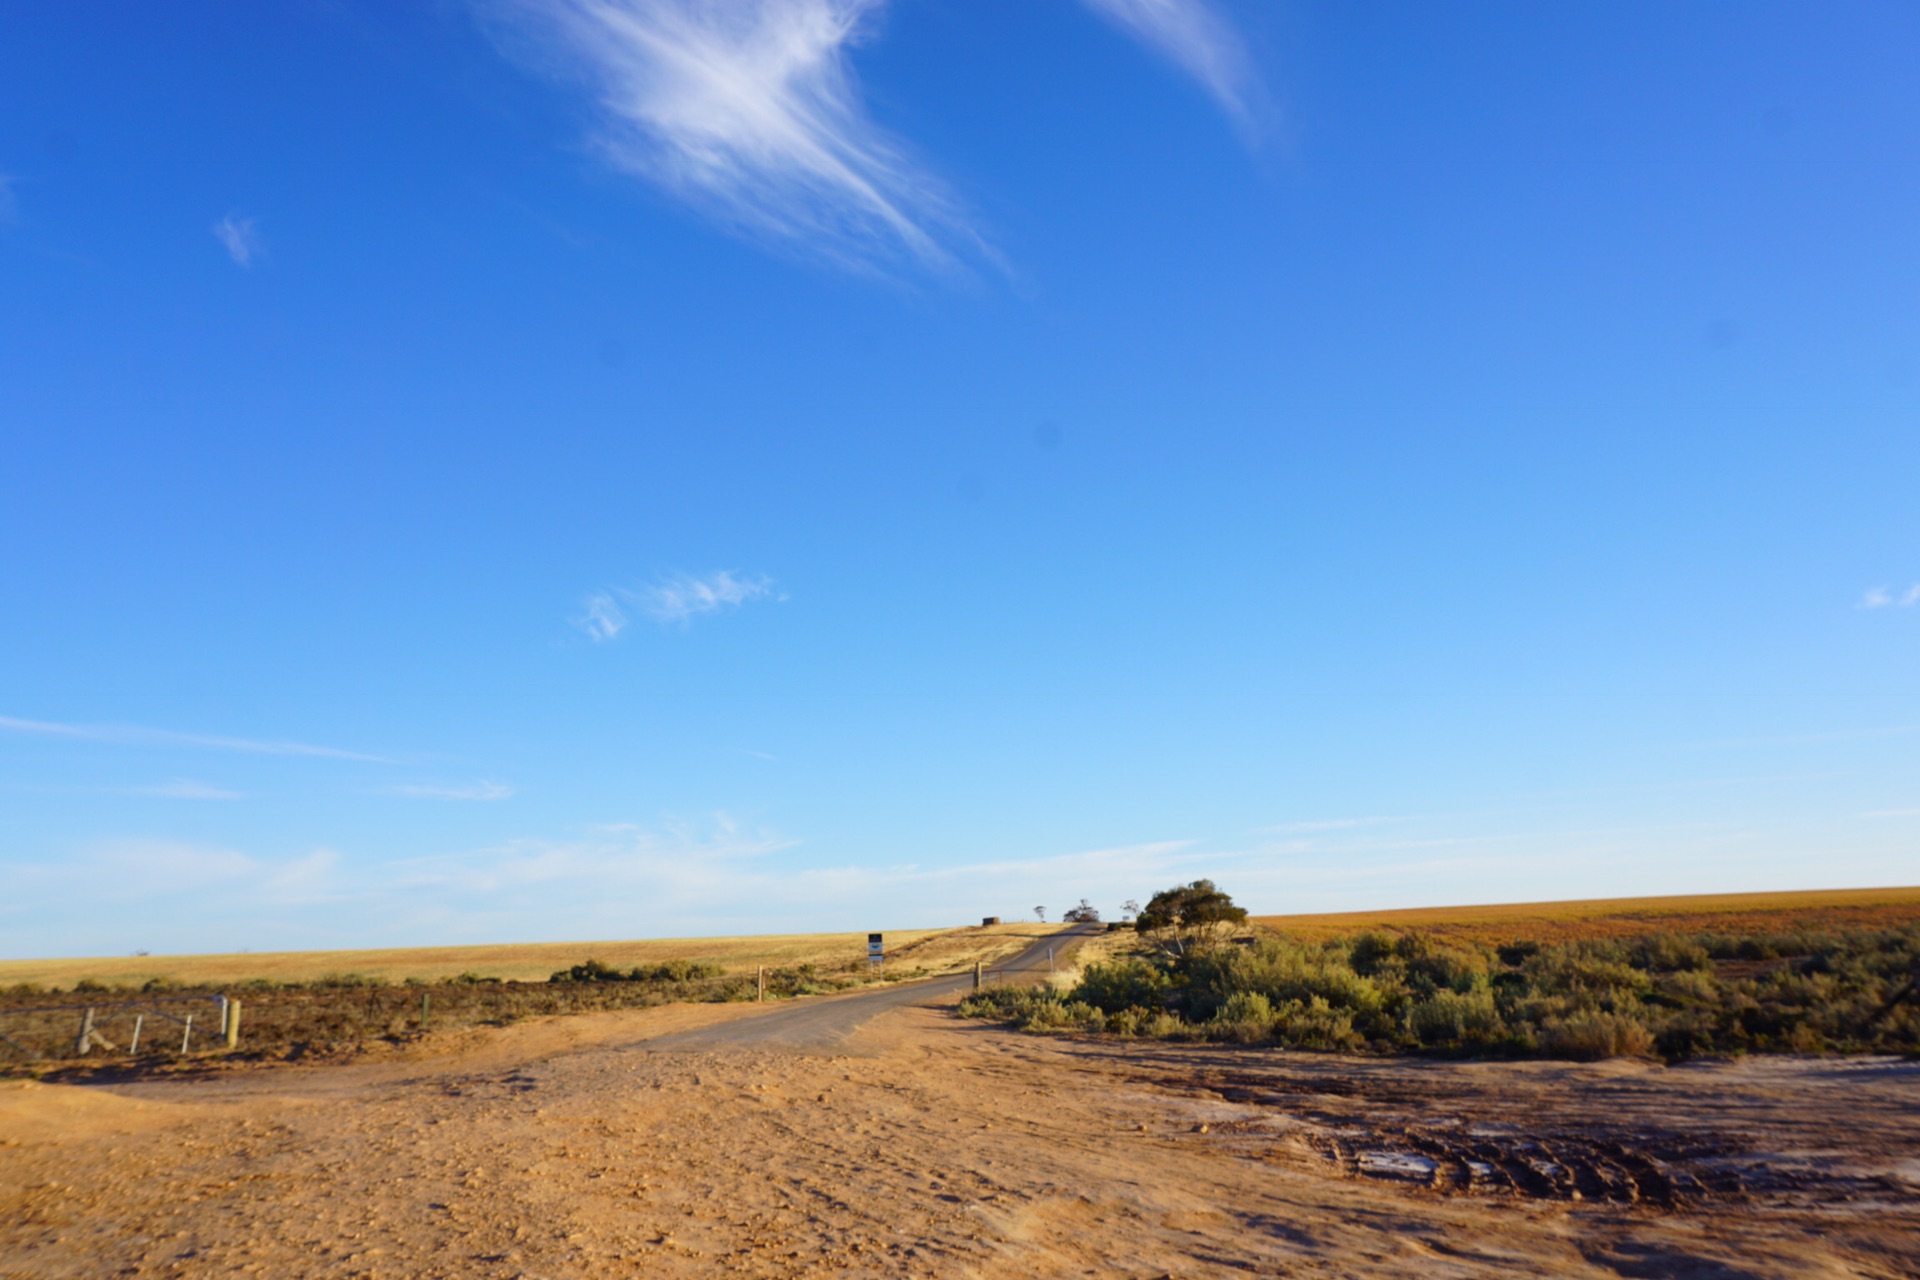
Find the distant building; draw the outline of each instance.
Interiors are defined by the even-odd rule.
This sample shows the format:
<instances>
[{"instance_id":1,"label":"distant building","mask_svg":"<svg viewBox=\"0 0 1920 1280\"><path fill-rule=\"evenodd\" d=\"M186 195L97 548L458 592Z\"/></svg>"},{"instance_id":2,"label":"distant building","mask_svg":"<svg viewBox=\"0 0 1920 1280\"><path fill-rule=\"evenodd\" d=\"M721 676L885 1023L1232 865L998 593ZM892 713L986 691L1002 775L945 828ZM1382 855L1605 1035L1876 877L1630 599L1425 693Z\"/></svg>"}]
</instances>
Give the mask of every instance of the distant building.
<instances>
[{"instance_id":1,"label":"distant building","mask_svg":"<svg viewBox=\"0 0 1920 1280\"><path fill-rule=\"evenodd\" d=\"M997 916L988 916L983 918L982 923L982 927L999 925L1001 922L1001 918Z\"/></svg>"}]
</instances>

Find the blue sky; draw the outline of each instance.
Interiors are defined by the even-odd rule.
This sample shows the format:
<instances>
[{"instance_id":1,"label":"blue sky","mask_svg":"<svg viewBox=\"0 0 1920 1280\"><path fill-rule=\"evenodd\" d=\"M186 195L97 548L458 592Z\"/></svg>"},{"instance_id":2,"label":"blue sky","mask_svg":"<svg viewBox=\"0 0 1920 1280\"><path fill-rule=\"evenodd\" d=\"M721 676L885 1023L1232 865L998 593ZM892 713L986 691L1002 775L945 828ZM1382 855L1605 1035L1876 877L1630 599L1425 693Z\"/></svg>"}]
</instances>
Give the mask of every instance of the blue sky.
<instances>
[{"instance_id":1,"label":"blue sky","mask_svg":"<svg viewBox=\"0 0 1920 1280\"><path fill-rule=\"evenodd\" d=\"M1914 882L1920 822L1920 431L1920 15L1908 4L1351 5L1173 0L510 0L413 6L309 0L163 11L75 2L13 14L0 64L0 953L35 955L904 927L1121 900L1206 874L1261 911Z\"/></svg>"}]
</instances>

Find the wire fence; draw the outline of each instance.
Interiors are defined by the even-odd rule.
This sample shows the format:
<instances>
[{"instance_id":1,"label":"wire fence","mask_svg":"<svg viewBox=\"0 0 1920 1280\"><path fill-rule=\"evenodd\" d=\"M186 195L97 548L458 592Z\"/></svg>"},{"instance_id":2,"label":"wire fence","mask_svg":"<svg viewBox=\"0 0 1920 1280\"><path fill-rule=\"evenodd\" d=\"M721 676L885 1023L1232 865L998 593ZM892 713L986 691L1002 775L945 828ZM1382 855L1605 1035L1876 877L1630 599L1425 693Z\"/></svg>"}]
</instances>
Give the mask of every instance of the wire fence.
<instances>
[{"instance_id":1,"label":"wire fence","mask_svg":"<svg viewBox=\"0 0 1920 1280\"><path fill-rule=\"evenodd\" d=\"M202 1049L231 1046L238 1031L240 1004L223 994L120 997L52 1005L0 1008L0 1060L39 1061L110 1055L131 1058L177 1057Z\"/></svg>"},{"instance_id":2,"label":"wire fence","mask_svg":"<svg viewBox=\"0 0 1920 1280\"><path fill-rule=\"evenodd\" d=\"M331 1054L380 1041L402 1041L432 1030L506 1025L532 1018L650 1007L663 1004L778 999L839 989L854 979L853 972L824 972L807 967L643 980L622 977L583 981L516 982L487 979L395 984L348 975L301 984L252 983L230 991L144 992L127 989L62 993L0 990L0 1070L39 1064L149 1060L227 1048L265 1056Z\"/></svg>"}]
</instances>

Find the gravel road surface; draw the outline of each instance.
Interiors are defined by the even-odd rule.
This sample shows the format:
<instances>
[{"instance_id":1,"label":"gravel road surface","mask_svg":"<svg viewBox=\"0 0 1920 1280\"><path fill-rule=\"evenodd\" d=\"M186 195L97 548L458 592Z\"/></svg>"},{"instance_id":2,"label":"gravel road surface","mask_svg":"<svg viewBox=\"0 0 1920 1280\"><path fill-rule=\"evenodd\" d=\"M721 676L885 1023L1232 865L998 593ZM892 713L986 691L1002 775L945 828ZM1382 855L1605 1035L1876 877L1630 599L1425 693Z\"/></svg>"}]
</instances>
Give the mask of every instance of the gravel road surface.
<instances>
[{"instance_id":1,"label":"gravel road surface","mask_svg":"<svg viewBox=\"0 0 1920 1280\"><path fill-rule=\"evenodd\" d=\"M971 972L814 1001L802 1001L756 1017L649 1040L636 1047L659 1052L688 1052L732 1048L775 1049L823 1052L844 1051L848 1041L860 1028L884 1012L933 1002L972 987ZM1041 940L991 970L996 981L1037 981L1048 976L1073 946L1104 931L1103 925L1081 925Z\"/></svg>"}]
</instances>

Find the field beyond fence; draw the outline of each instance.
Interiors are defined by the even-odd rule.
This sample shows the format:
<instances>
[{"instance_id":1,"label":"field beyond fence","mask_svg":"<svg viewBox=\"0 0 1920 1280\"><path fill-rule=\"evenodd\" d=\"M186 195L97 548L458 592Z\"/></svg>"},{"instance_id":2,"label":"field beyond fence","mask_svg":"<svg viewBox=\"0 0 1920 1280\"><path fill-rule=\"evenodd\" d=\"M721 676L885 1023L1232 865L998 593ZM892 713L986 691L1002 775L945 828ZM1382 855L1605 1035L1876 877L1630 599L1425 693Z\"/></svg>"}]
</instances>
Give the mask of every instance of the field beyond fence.
<instances>
[{"instance_id":1,"label":"field beyond fence","mask_svg":"<svg viewBox=\"0 0 1920 1280\"><path fill-rule=\"evenodd\" d=\"M1438 907L1355 912L1257 916L1253 922L1304 940L1317 940L1373 929L1416 931L1454 941L1493 945L1522 937L1541 942L1634 937L1654 931L1736 933L1766 933L1853 927L1886 928L1920 922L1920 887L1886 888L1673 896Z\"/></svg>"},{"instance_id":2,"label":"field beyond fence","mask_svg":"<svg viewBox=\"0 0 1920 1280\"><path fill-rule=\"evenodd\" d=\"M680 960L716 965L730 973L750 972L759 967L833 966L866 955L865 932L697 938L497 944L355 950L0 960L0 989L27 984L49 989L71 989L76 982L89 981L117 987L138 987L152 981L212 988L248 982L308 983L344 974L393 983L414 979L426 983L446 982L469 972L508 981L537 982L588 957L622 968ZM993 959L1051 930L1053 926L1012 924L1000 926L886 931L888 955L914 965L970 966L976 959Z\"/></svg>"}]
</instances>

